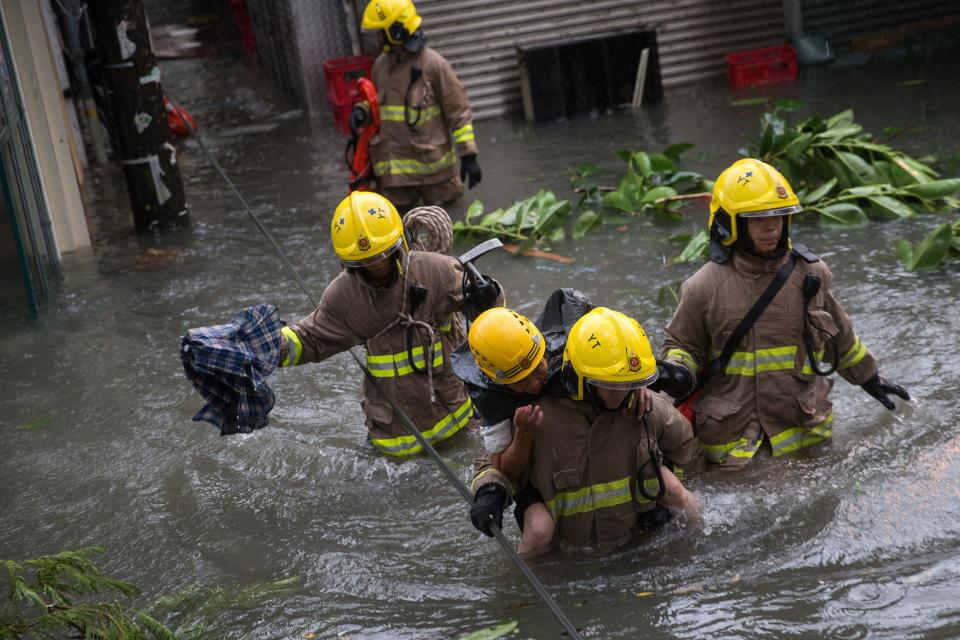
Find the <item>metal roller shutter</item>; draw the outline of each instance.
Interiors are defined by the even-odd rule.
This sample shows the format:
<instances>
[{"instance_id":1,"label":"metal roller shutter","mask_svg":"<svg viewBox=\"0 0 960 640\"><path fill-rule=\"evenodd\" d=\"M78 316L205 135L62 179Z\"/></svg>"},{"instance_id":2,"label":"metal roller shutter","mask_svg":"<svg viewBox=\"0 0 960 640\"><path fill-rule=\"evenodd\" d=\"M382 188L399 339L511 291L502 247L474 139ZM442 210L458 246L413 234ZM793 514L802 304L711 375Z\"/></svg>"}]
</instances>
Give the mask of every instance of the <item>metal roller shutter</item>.
<instances>
[{"instance_id":1,"label":"metal roller shutter","mask_svg":"<svg viewBox=\"0 0 960 640\"><path fill-rule=\"evenodd\" d=\"M921 21L935 19L948 14L960 14L960 2L955 0L848 0L839 3L835 0L802 0L801 4L803 33L825 37L836 51L845 52L851 48L850 41L852 37L880 32L887 28L898 27Z\"/></svg>"},{"instance_id":2,"label":"metal roller shutter","mask_svg":"<svg viewBox=\"0 0 960 640\"><path fill-rule=\"evenodd\" d=\"M516 46L563 41L569 38L598 34L642 26L656 28L663 84L668 87L725 72L724 53L785 42L783 3L766 0L529 0L415 0L430 44L450 61L467 89L477 119L518 111L522 108Z\"/></svg>"}]
</instances>

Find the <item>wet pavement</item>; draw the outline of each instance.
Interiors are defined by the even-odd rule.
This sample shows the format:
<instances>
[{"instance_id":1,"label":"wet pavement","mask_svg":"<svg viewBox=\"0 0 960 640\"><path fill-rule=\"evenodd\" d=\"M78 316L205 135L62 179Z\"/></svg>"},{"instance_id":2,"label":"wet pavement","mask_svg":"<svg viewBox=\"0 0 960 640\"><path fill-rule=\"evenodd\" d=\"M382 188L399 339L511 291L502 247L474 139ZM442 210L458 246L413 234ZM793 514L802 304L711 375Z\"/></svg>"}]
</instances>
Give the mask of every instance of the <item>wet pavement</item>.
<instances>
[{"instance_id":1,"label":"wet pavement","mask_svg":"<svg viewBox=\"0 0 960 640\"><path fill-rule=\"evenodd\" d=\"M347 355L272 376L277 402L269 427L250 435L225 437L191 418L202 404L182 374L176 346L185 329L226 321L238 309L263 301L280 305L282 318L295 320L311 310L307 300L193 142L177 145L193 226L179 233L135 237L120 172L96 173L86 195L94 252L66 257L63 281L46 302L41 320L30 322L9 310L0 319L0 428L5 436L0 476L0 558L20 559L90 545L101 546L103 571L141 586L143 607L187 587L248 587L294 576L299 586L259 604L242 603L203 618L211 638L454 638L506 618L520 621L520 637L560 638L560 628L496 545L472 529L460 497L428 458L398 463L376 457L367 446L359 401L360 374ZM842 380L834 387L835 439L825 450L778 461L760 459L740 473L709 473L689 481L706 506L702 526L670 525L611 554L555 554L530 561L533 569L585 637L768 638L943 638L960 636L960 564L960 411L957 407L960 337L960 263L927 273L905 273L891 249L896 238L919 239L943 220L930 215L851 229L822 227L813 220L799 220L794 234L830 263L836 290L864 342L881 358L882 373L907 387L916 401L894 414ZM809 111L828 115L851 105L859 122L872 131L918 123L896 143L913 154L948 157L960 148L960 98L956 65L903 60L858 67L806 70L796 83L735 93L718 80L669 90L664 105L534 127L512 119L477 123L483 183L471 193L492 209L546 188L571 199L565 169L587 161L618 170L617 148L658 150L674 142L694 142L687 166L712 177L737 157L736 152L757 129L761 107L731 107L734 100L760 95L801 99ZM327 241L328 216L346 192L342 138L329 119L309 120L241 62L223 57L163 62L165 89L197 118L205 140L317 296L340 269ZM534 317L551 289L575 286L599 303L636 316L658 349L672 308L658 302L659 289L689 276L697 267L668 262L680 247L666 238L704 226L704 212L691 212L685 222L666 226L644 220L553 246L574 264L499 255L483 259L483 268L505 284L509 304ZM465 481L481 440L470 433L440 451ZM174 622L203 617L201 605L193 603ZM519 534L508 513L504 529L513 540Z\"/></svg>"}]
</instances>

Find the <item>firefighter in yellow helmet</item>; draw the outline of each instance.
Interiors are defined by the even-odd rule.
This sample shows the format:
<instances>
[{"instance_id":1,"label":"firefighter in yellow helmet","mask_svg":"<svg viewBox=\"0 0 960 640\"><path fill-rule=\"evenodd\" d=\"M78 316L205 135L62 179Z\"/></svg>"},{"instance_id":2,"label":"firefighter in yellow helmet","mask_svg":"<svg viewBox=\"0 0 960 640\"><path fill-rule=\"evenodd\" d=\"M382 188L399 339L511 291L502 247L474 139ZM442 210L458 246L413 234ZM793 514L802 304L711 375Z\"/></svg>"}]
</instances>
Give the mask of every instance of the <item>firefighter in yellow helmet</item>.
<instances>
[{"instance_id":1,"label":"firefighter in yellow helmet","mask_svg":"<svg viewBox=\"0 0 960 640\"><path fill-rule=\"evenodd\" d=\"M727 168L716 181L710 205L710 261L682 285L680 302L666 330L659 388L676 397L688 397L681 409L689 410L707 460L729 466L746 464L763 447L777 457L831 439L834 415L828 396L834 381L828 377L834 371L850 383L859 385L891 411L895 407L890 395L910 399L903 387L879 377L877 361L854 331L850 319L832 292L832 273L824 262L802 245L790 241L790 217L801 210L800 202L783 176L772 166L756 159L742 159Z\"/></svg>"},{"instance_id":2,"label":"firefighter in yellow helmet","mask_svg":"<svg viewBox=\"0 0 960 640\"><path fill-rule=\"evenodd\" d=\"M378 191L388 198L403 212L421 201L428 205L444 205L454 202L463 195L465 181L471 188L481 181L482 173L477 157L472 110L466 92L449 63L442 55L425 44L426 39L421 28L421 18L411 0L371 0L363 13L362 29L383 32L385 48L373 65L372 76L380 107L380 131L370 142L370 157ZM358 104L351 113L350 124L355 131L369 122L369 108L364 104ZM456 168L458 156L460 164L459 175Z\"/></svg>"},{"instance_id":3,"label":"firefighter in yellow helmet","mask_svg":"<svg viewBox=\"0 0 960 640\"><path fill-rule=\"evenodd\" d=\"M475 412L465 389L448 364L450 355L459 344L455 325L463 310L471 317L503 300L497 283L487 277L475 286L464 276L464 267L454 258L438 253L409 250L401 219L393 205L381 195L370 192L353 192L338 205L330 223L331 241L344 269L325 289L317 309L298 322L283 328L285 343L281 357L281 367L321 361L361 343L366 346L366 365L380 388L402 407L430 443L445 441L470 423ZM370 441L376 450L388 456L403 457L421 452L421 446L406 430L376 386L365 378L363 407Z\"/></svg>"},{"instance_id":4,"label":"firefighter in yellow helmet","mask_svg":"<svg viewBox=\"0 0 960 640\"><path fill-rule=\"evenodd\" d=\"M556 542L577 546L590 545L610 546L622 543L637 529L656 526L670 519L670 508L694 515L698 508L697 498L687 491L671 468L675 464L678 471L694 459L696 449L690 424L664 395L653 395L650 412L623 411L657 376L657 366L647 337L636 321L608 308L598 307L581 316L568 332L556 388L536 401L541 416L540 425L533 433L530 457L523 474L524 480L539 493L549 518L549 536L531 540L526 552L544 551ZM475 477L476 504L502 484L502 479L492 472ZM494 511L481 514L495 519Z\"/></svg>"}]
</instances>

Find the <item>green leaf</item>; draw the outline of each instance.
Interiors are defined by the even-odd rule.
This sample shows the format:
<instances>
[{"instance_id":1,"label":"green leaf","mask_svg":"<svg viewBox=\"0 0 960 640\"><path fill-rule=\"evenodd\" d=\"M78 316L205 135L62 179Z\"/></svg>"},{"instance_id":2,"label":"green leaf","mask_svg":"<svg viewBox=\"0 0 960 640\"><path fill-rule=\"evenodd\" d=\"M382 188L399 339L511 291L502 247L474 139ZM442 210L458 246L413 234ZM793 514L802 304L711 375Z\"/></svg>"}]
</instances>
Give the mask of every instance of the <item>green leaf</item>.
<instances>
[{"instance_id":1,"label":"green leaf","mask_svg":"<svg viewBox=\"0 0 960 640\"><path fill-rule=\"evenodd\" d=\"M897 83L897 87L907 87L916 86L924 84L925 80L923 79L913 79Z\"/></svg>"},{"instance_id":2,"label":"green leaf","mask_svg":"<svg viewBox=\"0 0 960 640\"><path fill-rule=\"evenodd\" d=\"M800 198L804 205L814 204L830 192L837 185L837 179L834 177L817 188L804 198Z\"/></svg>"},{"instance_id":3,"label":"green leaf","mask_svg":"<svg viewBox=\"0 0 960 640\"><path fill-rule=\"evenodd\" d=\"M675 162L664 154L653 154L649 156L651 168L653 172L662 173L672 173L677 170L677 166Z\"/></svg>"},{"instance_id":4,"label":"green leaf","mask_svg":"<svg viewBox=\"0 0 960 640\"><path fill-rule=\"evenodd\" d=\"M767 104L772 98L766 97L753 97L739 100L732 102L731 105L737 107L763 105Z\"/></svg>"},{"instance_id":5,"label":"green leaf","mask_svg":"<svg viewBox=\"0 0 960 640\"><path fill-rule=\"evenodd\" d=\"M839 113L838 113L826 120L825 125L828 129L838 127L847 126L853 123L854 115L852 109L848 109Z\"/></svg>"},{"instance_id":6,"label":"green leaf","mask_svg":"<svg viewBox=\"0 0 960 640\"><path fill-rule=\"evenodd\" d=\"M615 191L606 193L603 196L603 202L605 206L628 213L633 213L634 209L632 199L625 195L622 188Z\"/></svg>"},{"instance_id":7,"label":"green leaf","mask_svg":"<svg viewBox=\"0 0 960 640\"><path fill-rule=\"evenodd\" d=\"M679 161L680 156L687 151L695 147L695 145L691 143L676 143L669 146L663 151L663 155L675 161Z\"/></svg>"},{"instance_id":8,"label":"green leaf","mask_svg":"<svg viewBox=\"0 0 960 640\"><path fill-rule=\"evenodd\" d=\"M865 212L858 206L852 203L840 202L810 209L819 213L823 221L828 224L833 224L845 226L858 226L867 224L869 221Z\"/></svg>"},{"instance_id":9,"label":"green leaf","mask_svg":"<svg viewBox=\"0 0 960 640\"><path fill-rule=\"evenodd\" d=\"M837 142L846 138L854 137L862 132L862 127L859 125L850 125L852 126L834 127L820 133L816 134L815 138L819 141Z\"/></svg>"},{"instance_id":10,"label":"green leaf","mask_svg":"<svg viewBox=\"0 0 960 640\"><path fill-rule=\"evenodd\" d=\"M649 175L652 171L651 160L647 153L639 151L632 154L630 158L629 165L635 172L643 176Z\"/></svg>"},{"instance_id":11,"label":"green leaf","mask_svg":"<svg viewBox=\"0 0 960 640\"><path fill-rule=\"evenodd\" d=\"M837 157L847 168L850 172L858 177L861 183L866 185L875 184L882 182L874 169L862 158L855 154L847 152L838 152Z\"/></svg>"},{"instance_id":12,"label":"green leaf","mask_svg":"<svg viewBox=\"0 0 960 640\"><path fill-rule=\"evenodd\" d=\"M786 98L781 98L774 101L774 109L784 111L796 111L804 106L804 102L794 99Z\"/></svg>"},{"instance_id":13,"label":"green leaf","mask_svg":"<svg viewBox=\"0 0 960 640\"><path fill-rule=\"evenodd\" d=\"M802 155L809 147L813 139L813 134L809 133L802 133L796 137L786 146L785 150L786 154L789 158L794 159Z\"/></svg>"},{"instance_id":14,"label":"green leaf","mask_svg":"<svg viewBox=\"0 0 960 640\"><path fill-rule=\"evenodd\" d=\"M673 261L676 264L706 259L708 251L709 241L709 236L706 230L700 230L691 236L689 241L681 252Z\"/></svg>"},{"instance_id":15,"label":"green leaf","mask_svg":"<svg viewBox=\"0 0 960 640\"><path fill-rule=\"evenodd\" d=\"M931 198L935 199L948 197L960 192L960 178L951 178L931 181L926 183L909 185L905 186L902 190L923 198Z\"/></svg>"},{"instance_id":16,"label":"green leaf","mask_svg":"<svg viewBox=\"0 0 960 640\"><path fill-rule=\"evenodd\" d=\"M774 130L772 126L768 125L764 128L759 148L758 149L758 154L762 157L766 157L772 150L773 146Z\"/></svg>"},{"instance_id":17,"label":"green leaf","mask_svg":"<svg viewBox=\"0 0 960 640\"><path fill-rule=\"evenodd\" d=\"M466 211L465 218L467 222L471 221L474 218L480 216L483 212L484 207L483 203L479 200L474 200L471 204Z\"/></svg>"},{"instance_id":18,"label":"green leaf","mask_svg":"<svg viewBox=\"0 0 960 640\"><path fill-rule=\"evenodd\" d=\"M913 261L913 249L910 243L904 239L900 239L894 245L896 254L899 260L907 270L912 270L911 266Z\"/></svg>"},{"instance_id":19,"label":"green leaf","mask_svg":"<svg viewBox=\"0 0 960 640\"><path fill-rule=\"evenodd\" d=\"M593 231L599 229L602 225L602 217L591 209L582 213L575 222L572 233L574 239L578 239Z\"/></svg>"},{"instance_id":20,"label":"green leaf","mask_svg":"<svg viewBox=\"0 0 960 640\"><path fill-rule=\"evenodd\" d=\"M947 223L942 225L920 242L913 252L913 257L910 268L912 270L930 269L938 266L944 261L951 246L952 234L951 225Z\"/></svg>"},{"instance_id":21,"label":"green leaf","mask_svg":"<svg viewBox=\"0 0 960 640\"><path fill-rule=\"evenodd\" d=\"M495 640L515 631L518 627L519 622L514 620L494 626L462 636L457 640Z\"/></svg>"},{"instance_id":22,"label":"green leaf","mask_svg":"<svg viewBox=\"0 0 960 640\"><path fill-rule=\"evenodd\" d=\"M625 149L619 149L614 151L614 153L617 157L625 162L629 162L632 154L632 151Z\"/></svg>"},{"instance_id":23,"label":"green leaf","mask_svg":"<svg viewBox=\"0 0 960 640\"><path fill-rule=\"evenodd\" d=\"M915 216L914 210L907 204L890 196L876 195L868 198L876 207L893 215L902 218L910 218Z\"/></svg>"},{"instance_id":24,"label":"green leaf","mask_svg":"<svg viewBox=\"0 0 960 640\"><path fill-rule=\"evenodd\" d=\"M53 416L45 416L36 420L20 425L19 428L25 430L30 430L42 428L49 426L53 420Z\"/></svg>"},{"instance_id":25,"label":"green leaf","mask_svg":"<svg viewBox=\"0 0 960 640\"><path fill-rule=\"evenodd\" d=\"M641 203L652 203L661 198L675 197L677 194L676 190L668 186L659 186L651 189L646 192L641 199Z\"/></svg>"}]
</instances>

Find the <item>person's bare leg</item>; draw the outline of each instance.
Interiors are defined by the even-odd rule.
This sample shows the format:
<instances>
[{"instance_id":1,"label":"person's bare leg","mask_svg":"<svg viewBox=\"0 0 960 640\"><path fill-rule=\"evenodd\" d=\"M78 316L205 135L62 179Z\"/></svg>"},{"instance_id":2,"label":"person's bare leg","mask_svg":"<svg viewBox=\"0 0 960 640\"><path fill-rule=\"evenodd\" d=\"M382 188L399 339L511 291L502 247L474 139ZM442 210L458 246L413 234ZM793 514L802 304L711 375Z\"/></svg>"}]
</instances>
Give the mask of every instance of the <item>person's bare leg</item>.
<instances>
[{"instance_id":1,"label":"person's bare leg","mask_svg":"<svg viewBox=\"0 0 960 640\"><path fill-rule=\"evenodd\" d=\"M553 540L555 529L555 523L549 511L543 502L537 502L530 505L523 514L524 525L521 540L517 548L517 552L528 556L542 554L549 549Z\"/></svg>"}]
</instances>

